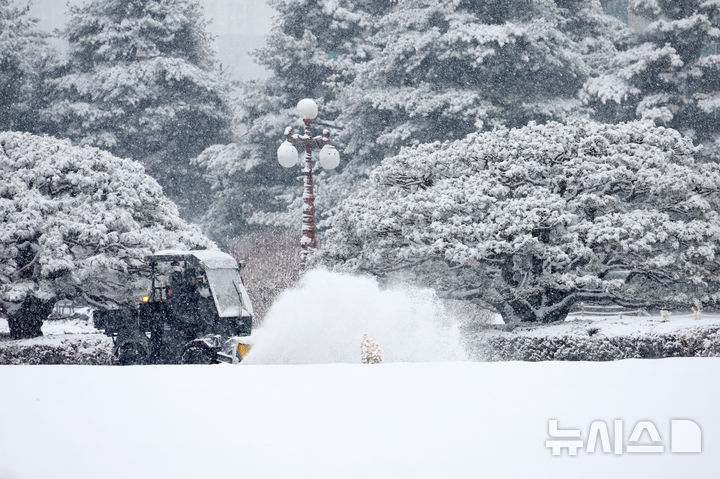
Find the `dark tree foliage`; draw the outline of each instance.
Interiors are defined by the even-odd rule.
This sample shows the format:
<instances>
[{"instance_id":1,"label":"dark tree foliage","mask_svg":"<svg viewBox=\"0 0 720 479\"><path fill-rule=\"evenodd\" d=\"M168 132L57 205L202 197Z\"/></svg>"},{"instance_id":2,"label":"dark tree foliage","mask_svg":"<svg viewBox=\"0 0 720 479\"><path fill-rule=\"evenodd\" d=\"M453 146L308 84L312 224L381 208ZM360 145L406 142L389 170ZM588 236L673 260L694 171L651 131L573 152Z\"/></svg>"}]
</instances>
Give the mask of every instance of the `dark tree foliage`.
<instances>
[{"instance_id":1,"label":"dark tree foliage","mask_svg":"<svg viewBox=\"0 0 720 479\"><path fill-rule=\"evenodd\" d=\"M602 68L598 68L585 85L583 98L597 112L600 119L612 122L641 118L679 130L705 146L703 154L718 156L717 136L720 131L720 43L720 3L712 1L631 0L629 4L630 30L616 48L608 52Z\"/></svg>"},{"instance_id":2,"label":"dark tree foliage","mask_svg":"<svg viewBox=\"0 0 720 479\"><path fill-rule=\"evenodd\" d=\"M352 82L343 92L344 99L339 120L350 132L347 152L357 159L376 164L383 158L397 153L399 148L437 140L458 139L472 132L500 125L515 127L534 121L563 120L584 110L576 95L594 68L597 55L612 48L613 42L623 29L620 22L604 13L597 0L524 1L500 0L485 2L441 0L410 0L399 3L380 19L375 33L369 40L369 61L360 64Z\"/></svg>"},{"instance_id":3,"label":"dark tree foliage","mask_svg":"<svg viewBox=\"0 0 720 479\"><path fill-rule=\"evenodd\" d=\"M20 8L9 0L0 0L0 130L10 130L33 131L38 128L37 111L43 100L42 82L52 58L46 42L46 37L37 28L37 20L29 16L29 6Z\"/></svg>"},{"instance_id":4,"label":"dark tree foliage","mask_svg":"<svg viewBox=\"0 0 720 479\"><path fill-rule=\"evenodd\" d=\"M70 59L64 70L51 83L53 102L44 112L55 133L79 143L97 146L122 157L130 157L141 162L188 215L197 216L207 205L206 186L189 161L210 145L229 141L231 116L227 102L228 86L216 65L200 2L192 0L93 0L80 6L71 6L64 34L70 45Z\"/></svg>"},{"instance_id":5,"label":"dark tree foliage","mask_svg":"<svg viewBox=\"0 0 720 479\"><path fill-rule=\"evenodd\" d=\"M204 168L214 190L213 205L206 219L217 238L221 240L262 225L297 227L299 183L300 170L285 170L276 163L276 150L283 138L283 131L289 124L297 129L303 128L294 107L301 98L314 98L320 104L320 115L315 122L316 134L320 134L323 128L329 128L334 136L333 141L341 146L350 134L336 122L342 103L338 96L341 88L352 80L356 65L368 59L367 39L375 29L378 17L395 3L384 0L271 0L277 15L264 47L254 52L255 60L269 70L270 78L245 83L235 105L236 121L233 142L224 146L213 146L197 158L196 162ZM288 204L291 204L292 214L288 214Z\"/></svg>"}]
</instances>

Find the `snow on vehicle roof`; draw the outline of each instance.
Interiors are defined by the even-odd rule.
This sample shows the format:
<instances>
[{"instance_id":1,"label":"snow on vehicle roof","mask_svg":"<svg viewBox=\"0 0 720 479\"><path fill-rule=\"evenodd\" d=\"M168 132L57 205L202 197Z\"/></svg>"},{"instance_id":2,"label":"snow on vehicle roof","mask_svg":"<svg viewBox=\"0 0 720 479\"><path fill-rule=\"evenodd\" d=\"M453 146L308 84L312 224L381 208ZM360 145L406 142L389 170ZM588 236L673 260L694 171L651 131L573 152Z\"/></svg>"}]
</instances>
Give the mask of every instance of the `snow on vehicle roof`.
<instances>
[{"instance_id":1,"label":"snow on vehicle roof","mask_svg":"<svg viewBox=\"0 0 720 479\"><path fill-rule=\"evenodd\" d=\"M191 255L201 262L206 269L222 269L227 268L238 269L238 264L234 258L228 254L218 250L163 250L155 253L152 257L162 257L170 259L174 257L178 258L185 258Z\"/></svg>"},{"instance_id":2,"label":"snow on vehicle roof","mask_svg":"<svg viewBox=\"0 0 720 479\"><path fill-rule=\"evenodd\" d=\"M231 268L236 269L238 268L238 264L234 258L228 254L218 250L198 250L190 252L204 264L206 268L211 269Z\"/></svg>"}]
</instances>

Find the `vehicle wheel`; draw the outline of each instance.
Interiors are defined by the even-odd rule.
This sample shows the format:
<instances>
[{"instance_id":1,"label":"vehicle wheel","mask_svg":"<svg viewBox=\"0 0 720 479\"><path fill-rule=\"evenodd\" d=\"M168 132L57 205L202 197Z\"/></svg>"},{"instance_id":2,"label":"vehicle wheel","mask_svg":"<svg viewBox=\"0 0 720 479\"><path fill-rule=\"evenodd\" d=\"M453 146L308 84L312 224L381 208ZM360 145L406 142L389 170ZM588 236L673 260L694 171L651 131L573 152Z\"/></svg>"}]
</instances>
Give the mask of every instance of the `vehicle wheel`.
<instances>
[{"instance_id":1,"label":"vehicle wheel","mask_svg":"<svg viewBox=\"0 0 720 479\"><path fill-rule=\"evenodd\" d=\"M205 347L197 345L193 345L185 349L182 355L181 362L184 364L216 364L215 354L209 349Z\"/></svg>"},{"instance_id":2,"label":"vehicle wheel","mask_svg":"<svg viewBox=\"0 0 720 479\"><path fill-rule=\"evenodd\" d=\"M126 343L119 347L117 354L117 361L119 365L139 365L145 363L145 353L144 348L136 343Z\"/></svg>"}]
</instances>

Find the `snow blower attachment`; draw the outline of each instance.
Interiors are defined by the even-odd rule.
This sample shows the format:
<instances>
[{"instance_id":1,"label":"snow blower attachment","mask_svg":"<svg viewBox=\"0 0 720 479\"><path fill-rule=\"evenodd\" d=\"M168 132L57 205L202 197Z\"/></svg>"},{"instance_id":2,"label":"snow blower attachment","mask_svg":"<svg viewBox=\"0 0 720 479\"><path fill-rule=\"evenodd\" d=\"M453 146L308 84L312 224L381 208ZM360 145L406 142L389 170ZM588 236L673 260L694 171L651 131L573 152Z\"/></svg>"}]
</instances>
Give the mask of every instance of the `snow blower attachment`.
<instances>
[{"instance_id":1,"label":"snow blower attachment","mask_svg":"<svg viewBox=\"0 0 720 479\"><path fill-rule=\"evenodd\" d=\"M240 275L238 263L229 255L219 251L198 250L194 251L162 251L146 258L150 267L151 293L143 297L137 308L118 310L98 311L94 313L95 326L113 338L116 360L121 364L211 364L221 362L239 363L249 350L248 339L252 325L252 307Z\"/></svg>"}]
</instances>

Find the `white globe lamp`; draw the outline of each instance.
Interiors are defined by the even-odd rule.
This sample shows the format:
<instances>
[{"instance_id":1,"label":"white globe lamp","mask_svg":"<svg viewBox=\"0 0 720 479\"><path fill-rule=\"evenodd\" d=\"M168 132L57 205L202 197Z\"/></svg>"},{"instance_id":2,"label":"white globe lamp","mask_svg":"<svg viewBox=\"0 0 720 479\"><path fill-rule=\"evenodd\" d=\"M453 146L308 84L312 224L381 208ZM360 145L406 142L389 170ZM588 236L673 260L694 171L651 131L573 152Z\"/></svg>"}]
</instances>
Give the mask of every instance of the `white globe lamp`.
<instances>
[{"instance_id":1,"label":"white globe lamp","mask_svg":"<svg viewBox=\"0 0 720 479\"><path fill-rule=\"evenodd\" d=\"M336 169L340 162L340 157L337 149L333 146L328 144L324 146L321 150L319 154L319 160L322 167L327 170L331 170Z\"/></svg>"},{"instance_id":2,"label":"white globe lamp","mask_svg":"<svg viewBox=\"0 0 720 479\"><path fill-rule=\"evenodd\" d=\"M297 105L297 110L299 114L303 120L313 120L317 117L318 113L318 107L315 101L311 99L307 98L299 101Z\"/></svg>"},{"instance_id":3,"label":"white globe lamp","mask_svg":"<svg viewBox=\"0 0 720 479\"><path fill-rule=\"evenodd\" d=\"M277 151L277 155L278 161L282 167L286 168L290 168L295 167L298 163L298 152L296 148L288 141L284 141L280 146Z\"/></svg>"}]
</instances>

